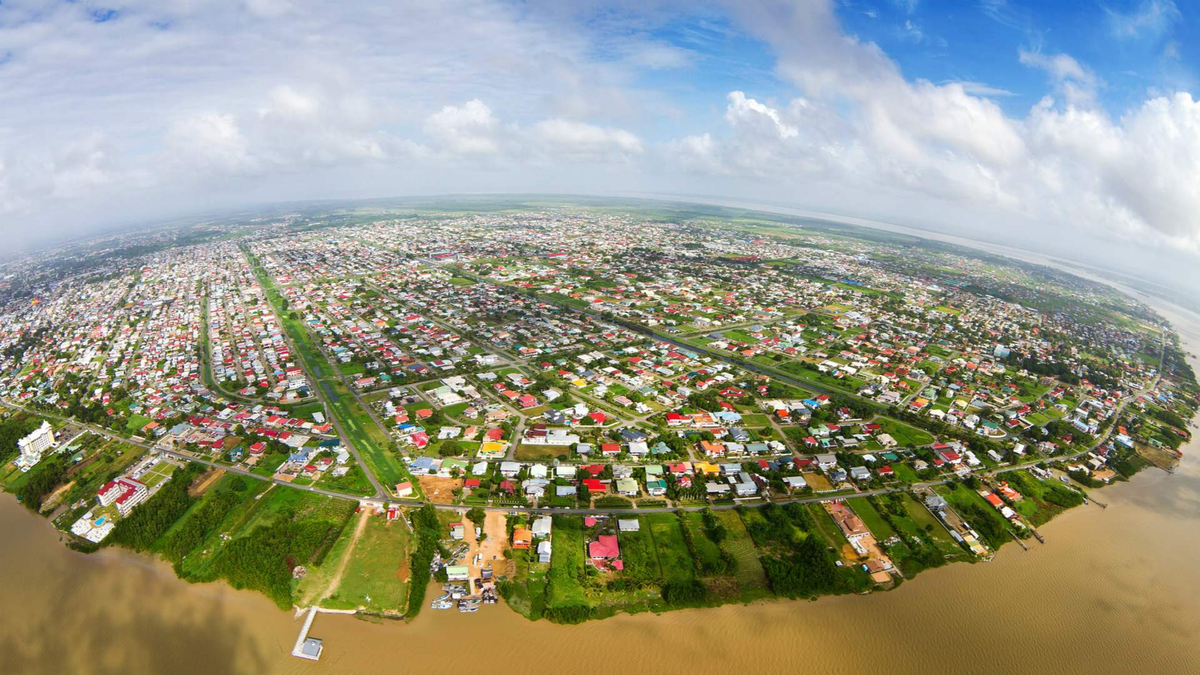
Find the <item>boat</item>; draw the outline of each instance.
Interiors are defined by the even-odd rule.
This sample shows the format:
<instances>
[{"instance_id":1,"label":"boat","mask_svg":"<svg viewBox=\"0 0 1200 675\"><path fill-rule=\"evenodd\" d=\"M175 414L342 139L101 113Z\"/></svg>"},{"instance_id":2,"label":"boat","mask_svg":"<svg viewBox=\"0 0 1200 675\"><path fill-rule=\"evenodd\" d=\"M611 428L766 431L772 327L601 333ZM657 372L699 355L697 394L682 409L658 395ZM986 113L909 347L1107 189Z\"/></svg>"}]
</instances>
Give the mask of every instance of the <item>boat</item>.
<instances>
[{"instance_id":1,"label":"boat","mask_svg":"<svg viewBox=\"0 0 1200 675\"><path fill-rule=\"evenodd\" d=\"M432 601L431 608L437 610L443 610L452 608L454 604L449 595L444 595Z\"/></svg>"}]
</instances>

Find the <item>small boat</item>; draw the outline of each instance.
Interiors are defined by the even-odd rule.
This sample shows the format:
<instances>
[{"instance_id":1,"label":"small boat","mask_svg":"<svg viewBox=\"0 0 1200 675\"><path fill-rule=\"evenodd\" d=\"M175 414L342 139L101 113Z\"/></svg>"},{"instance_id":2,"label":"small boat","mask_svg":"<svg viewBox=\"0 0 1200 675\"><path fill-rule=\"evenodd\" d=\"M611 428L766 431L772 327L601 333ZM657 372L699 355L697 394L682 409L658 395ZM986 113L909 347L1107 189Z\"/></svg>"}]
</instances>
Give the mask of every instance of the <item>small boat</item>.
<instances>
[{"instance_id":1,"label":"small boat","mask_svg":"<svg viewBox=\"0 0 1200 675\"><path fill-rule=\"evenodd\" d=\"M444 595L432 601L431 608L437 610L444 610L452 608L455 605L448 595Z\"/></svg>"}]
</instances>

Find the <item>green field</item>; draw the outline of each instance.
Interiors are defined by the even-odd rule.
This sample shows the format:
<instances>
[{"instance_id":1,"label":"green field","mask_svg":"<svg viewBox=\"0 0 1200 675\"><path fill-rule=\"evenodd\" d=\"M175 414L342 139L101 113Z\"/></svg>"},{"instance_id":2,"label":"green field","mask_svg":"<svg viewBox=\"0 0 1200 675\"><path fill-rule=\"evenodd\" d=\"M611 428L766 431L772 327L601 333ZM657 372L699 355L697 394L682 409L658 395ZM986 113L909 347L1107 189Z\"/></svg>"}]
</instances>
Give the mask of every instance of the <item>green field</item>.
<instances>
[{"instance_id":1,"label":"green field","mask_svg":"<svg viewBox=\"0 0 1200 675\"><path fill-rule=\"evenodd\" d=\"M767 588L766 576L758 556L758 551L737 512L732 510L714 512L721 523L726 528L727 536L721 546L733 556L736 561L735 576L743 596L759 594L764 594Z\"/></svg>"},{"instance_id":2,"label":"green field","mask_svg":"<svg viewBox=\"0 0 1200 675\"><path fill-rule=\"evenodd\" d=\"M619 532L619 541L625 568L623 574L628 577L645 582L656 582L663 576L650 525L646 518L640 518L639 532Z\"/></svg>"},{"instance_id":3,"label":"green field","mask_svg":"<svg viewBox=\"0 0 1200 675\"><path fill-rule=\"evenodd\" d=\"M894 535L895 532L874 507L865 497L848 498L846 502L862 520L874 536L877 541L882 541Z\"/></svg>"},{"instance_id":4,"label":"green field","mask_svg":"<svg viewBox=\"0 0 1200 675\"><path fill-rule=\"evenodd\" d=\"M580 518L565 516L554 516L553 550L546 594L546 607L559 608L589 604L581 582L585 574L584 567L584 539L585 531ZM572 526L563 526L573 520Z\"/></svg>"},{"instance_id":5,"label":"green field","mask_svg":"<svg viewBox=\"0 0 1200 675\"><path fill-rule=\"evenodd\" d=\"M659 564L665 581L679 580L690 581L695 577L695 570L680 528L679 519L673 514L652 514L644 517L643 522L649 527L658 556Z\"/></svg>"},{"instance_id":6,"label":"green field","mask_svg":"<svg viewBox=\"0 0 1200 675\"><path fill-rule=\"evenodd\" d=\"M371 611L382 612L388 611L403 612L407 598L407 581L400 578L402 565L407 572L409 532L406 525L398 521L387 522L382 516L371 516L353 548L338 586L322 603L324 607L349 609L363 607ZM353 521L345 530L352 537ZM336 558L331 555L329 562Z\"/></svg>"},{"instance_id":7,"label":"green field","mask_svg":"<svg viewBox=\"0 0 1200 675\"><path fill-rule=\"evenodd\" d=\"M896 441L899 447L913 447L931 445L934 441L934 437L928 432L905 424L891 418L880 416L875 421L881 425L883 432L892 436Z\"/></svg>"},{"instance_id":8,"label":"green field","mask_svg":"<svg viewBox=\"0 0 1200 675\"><path fill-rule=\"evenodd\" d=\"M697 569L720 565L722 561L720 547L708 537L704 530L702 514L697 512L689 512L684 514L682 524L691 532L697 558Z\"/></svg>"}]
</instances>

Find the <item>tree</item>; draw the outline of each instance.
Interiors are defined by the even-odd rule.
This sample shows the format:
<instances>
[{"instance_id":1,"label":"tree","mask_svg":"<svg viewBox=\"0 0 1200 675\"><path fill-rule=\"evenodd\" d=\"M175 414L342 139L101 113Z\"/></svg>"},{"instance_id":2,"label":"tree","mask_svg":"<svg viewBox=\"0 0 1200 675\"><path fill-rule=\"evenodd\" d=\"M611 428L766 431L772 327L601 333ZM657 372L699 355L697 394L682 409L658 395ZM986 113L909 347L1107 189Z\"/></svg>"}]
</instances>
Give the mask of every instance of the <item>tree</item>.
<instances>
[{"instance_id":1,"label":"tree","mask_svg":"<svg viewBox=\"0 0 1200 675\"><path fill-rule=\"evenodd\" d=\"M484 525L486 517L486 512L480 507L472 507L466 514L467 519L474 523L477 527L482 529Z\"/></svg>"}]
</instances>

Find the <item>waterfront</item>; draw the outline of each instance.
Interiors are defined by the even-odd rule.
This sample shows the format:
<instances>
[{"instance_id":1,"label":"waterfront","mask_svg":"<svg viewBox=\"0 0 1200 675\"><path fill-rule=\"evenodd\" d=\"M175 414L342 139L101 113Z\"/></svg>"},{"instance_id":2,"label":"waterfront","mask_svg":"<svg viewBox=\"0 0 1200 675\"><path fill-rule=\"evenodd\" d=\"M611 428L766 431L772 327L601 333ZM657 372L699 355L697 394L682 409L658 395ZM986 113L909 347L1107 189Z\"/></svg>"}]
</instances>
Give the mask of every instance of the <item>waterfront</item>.
<instances>
[{"instance_id":1,"label":"waterfront","mask_svg":"<svg viewBox=\"0 0 1200 675\"><path fill-rule=\"evenodd\" d=\"M224 584L190 585L176 579L167 565L113 548L88 557L65 549L51 525L22 509L10 495L0 495L0 568L6 573L0 611L0 672L199 672L367 673L394 670L417 672L606 672L623 670L707 673L749 668L759 672L976 672L1015 667L1040 672L1195 672L1200 670L1200 597L1191 590L1200 585L1200 458L1200 443L1193 441L1174 476L1153 469L1097 495L1110 507L1080 506L1040 529L1048 541L1027 553L1007 545L991 564L957 564L925 573L894 591L866 597L823 598L816 602L774 602L654 615L623 616L573 627L529 622L501 604L472 615L425 610L414 623L373 623L349 617L320 615L311 634L326 641L320 663L301 661L288 654L301 623L256 593L235 591ZM1200 318L1151 300L1185 337L1185 348L1194 353L1200 344Z\"/></svg>"},{"instance_id":2,"label":"waterfront","mask_svg":"<svg viewBox=\"0 0 1200 675\"><path fill-rule=\"evenodd\" d=\"M573 627L529 622L501 604L473 615L425 610L414 623L372 623L349 617L320 616L312 634L325 640L325 655L316 665L288 655L300 623L255 593L235 591L222 584L190 585L176 579L168 566L116 549L85 557L64 548L48 524L23 510L10 495L0 496L0 564L6 579L0 623L0 672L300 672L361 673L396 668L416 673L452 668L454 672L594 672L630 669L706 673L751 666L758 671L848 673L883 667L893 672L989 670L997 666L1048 672L1196 672L1200 667L1200 596L1190 591L1200 584L1200 535L1200 449L1194 441L1174 476L1153 469L1100 493L1109 508L1078 507L1041 529L1049 541L1027 553L1008 545L992 564L959 564L928 572L893 592L864 597L824 598L816 602L775 602L655 615L623 616Z\"/></svg>"},{"instance_id":3,"label":"waterfront","mask_svg":"<svg viewBox=\"0 0 1200 675\"><path fill-rule=\"evenodd\" d=\"M65 549L47 524L21 509L9 495L0 496L0 522L6 535L0 554L6 580L0 629L0 672L299 672L361 673L396 668L415 673L451 668L456 672L593 672L632 669L726 673L731 667L751 665L760 672L858 672L875 667L897 672L980 671L996 666L1062 672L1195 672L1200 666L1196 640L1200 635L1200 597L1188 590L1199 584L1200 467L1196 445L1173 477L1152 469L1101 494L1110 507L1080 506L1042 529L1049 542L1026 552L1007 546L992 564L954 565L927 573L889 593L822 599L816 602L775 602L655 615L623 616L573 627L529 622L501 604L473 615L425 610L414 623L372 623L349 617L321 615L312 634L325 640L326 652L316 665L288 655L300 623L255 593L235 591L222 584L192 585L177 581L168 566L114 549L87 557Z\"/></svg>"}]
</instances>

